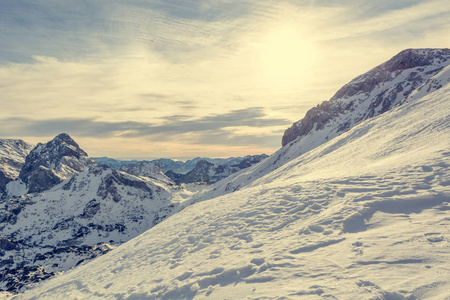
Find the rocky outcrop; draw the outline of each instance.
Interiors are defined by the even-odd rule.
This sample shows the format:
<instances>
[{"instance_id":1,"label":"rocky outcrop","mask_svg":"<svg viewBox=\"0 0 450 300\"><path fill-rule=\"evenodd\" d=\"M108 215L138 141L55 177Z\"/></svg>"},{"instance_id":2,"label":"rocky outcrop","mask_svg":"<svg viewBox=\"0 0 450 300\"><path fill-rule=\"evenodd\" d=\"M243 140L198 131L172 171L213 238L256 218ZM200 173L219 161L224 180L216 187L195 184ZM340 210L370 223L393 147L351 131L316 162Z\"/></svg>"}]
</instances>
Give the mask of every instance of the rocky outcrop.
<instances>
[{"instance_id":1,"label":"rocky outcrop","mask_svg":"<svg viewBox=\"0 0 450 300\"><path fill-rule=\"evenodd\" d=\"M366 73L357 77L337 91L330 101L326 101L308 111L303 119L295 123L285 131L282 141L282 147L297 139L305 136L315 131L320 131L330 126L330 133L325 136L329 139L345 131L364 120L386 112L399 103L450 63L450 49L408 49L401 52L388 61L378 66Z\"/></svg>"}]
</instances>

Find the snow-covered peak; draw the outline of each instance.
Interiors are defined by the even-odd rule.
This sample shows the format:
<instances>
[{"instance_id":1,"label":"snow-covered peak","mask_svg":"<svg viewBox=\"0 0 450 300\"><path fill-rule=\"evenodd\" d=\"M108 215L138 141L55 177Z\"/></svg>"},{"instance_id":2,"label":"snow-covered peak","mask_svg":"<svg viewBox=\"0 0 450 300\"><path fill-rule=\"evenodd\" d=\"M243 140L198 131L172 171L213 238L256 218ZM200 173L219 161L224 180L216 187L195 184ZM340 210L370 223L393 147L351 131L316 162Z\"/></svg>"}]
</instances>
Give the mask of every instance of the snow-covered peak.
<instances>
[{"instance_id":1,"label":"snow-covered peak","mask_svg":"<svg viewBox=\"0 0 450 300\"><path fill-rule=\"evenodd\" d=\"M16 159L20 159L18 158L24 159L34 147L34 145L27 143L20 139L0 139L0 157L10 157Z\"/></svg>"},{"instance_id":2,"label":"snow-covered peak","mask_svg":"<svg viewBox=\"0 0 450 300\"><path fill-rule=\"evenodd\" d=\"M365 119L376 116L389 110L397 104L450 63L450 49L408 49L401 52L388 61L357 77L337 91L330 101L326 101L308 111L303 119L295 123L285 131L281 144L284 146L315 131L322 131L327 127L333 127L327 138L329 139L347 130Z\"/></svg>"},{"instance_id":3,"label":"snow-covered peak","mask_svg":"<svg viewBox=\"0 0 450 300\"><path fill-rule=\"evenodd\" d=\"M26 185L29 193L41 192L54 186L63 180L69 178L91 166L96 164L79 146L69 135L62 133L49 142L44 144L40 143L29 153L19 175L19 179Z\"/></svg>"},{"instance_id":4,"label":"snow-covered peak","mask_svg":"<svg viewBox=\"0 0 450 300\"><path fill-rule=\"evenodd\" d=\"M331 101L343 98L348 98L360 93L366 93L370 92L376 87L383 83L390 82L394 79L402 74L404 70L418 68L417 72L422 73L426 71L423 67L432 67L442 68L442 66L449 64L448 60L450 59L450 49L407 49L402 51L386 62L357 77L337 91L335 95L329 100ZM416 78L415 74L410 78Z\"/></svg>"}]
</instances>

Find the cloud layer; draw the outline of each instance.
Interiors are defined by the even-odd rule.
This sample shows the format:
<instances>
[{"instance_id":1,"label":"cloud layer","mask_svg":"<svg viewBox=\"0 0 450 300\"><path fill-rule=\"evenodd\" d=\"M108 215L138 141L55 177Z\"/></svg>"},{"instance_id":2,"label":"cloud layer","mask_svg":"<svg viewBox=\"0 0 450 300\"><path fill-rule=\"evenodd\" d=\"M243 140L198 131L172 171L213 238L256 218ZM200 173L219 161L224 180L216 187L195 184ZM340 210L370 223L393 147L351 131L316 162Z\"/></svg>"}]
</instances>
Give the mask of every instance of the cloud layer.
<instances>
[{"instance_id":1,"label":"cloud layer","mask_svg":"<svg viewBox=\"0 0 450 300\"><path fill-rule=\"evenodd\" d=\"M144 136L148 137L157 136L158 140L170 141L178 139L180 135L188 133L193 134L201 134L202 138L192 142L196 142L216 144L229 143L234 137L243 136L232 132L243 127L258 128L271 127L280 125L284 126L289 120L278 118L269 118L259 106L240 110L235 110L225 114L219 115L212 115L199 118L187 120L188 116L176 115L164 118L163 124L158 124L132 121L118 122L107 122L89 118L58 118L41 120L37 120L22 118L8 118L0 120L0 135L5 136L23 135L26 136L54 136L62 132L69 132L75 136L105 138L114 136L131 138ZM248 144L260 144L260 141L255 143L255 139L249 139ZM219 137L227 137L224 139L216 139Z\"/></svg>"}]
</instances>

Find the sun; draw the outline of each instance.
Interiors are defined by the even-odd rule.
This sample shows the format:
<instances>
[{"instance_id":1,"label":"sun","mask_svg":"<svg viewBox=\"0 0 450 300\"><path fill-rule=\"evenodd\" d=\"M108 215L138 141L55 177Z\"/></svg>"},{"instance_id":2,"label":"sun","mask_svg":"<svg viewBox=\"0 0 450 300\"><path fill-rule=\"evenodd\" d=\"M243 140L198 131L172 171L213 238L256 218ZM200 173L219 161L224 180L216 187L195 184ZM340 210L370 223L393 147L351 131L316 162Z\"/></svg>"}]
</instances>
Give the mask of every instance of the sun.
<instances>
[{"instance_id":1,"label":"sun","mask_svg":"<svg viewBox=\"0 0 450 300\"><path fill-rule=\"evenodd\" d=\"M308 77L314 62L314 48L309 37L298 28L292 25L290 26L283 26L270 31L264 38L260 46L259 57L262 73L268 81L275 85L283 86L287 87L294 84L297 84Z\"/></svg>"}]
</instances>

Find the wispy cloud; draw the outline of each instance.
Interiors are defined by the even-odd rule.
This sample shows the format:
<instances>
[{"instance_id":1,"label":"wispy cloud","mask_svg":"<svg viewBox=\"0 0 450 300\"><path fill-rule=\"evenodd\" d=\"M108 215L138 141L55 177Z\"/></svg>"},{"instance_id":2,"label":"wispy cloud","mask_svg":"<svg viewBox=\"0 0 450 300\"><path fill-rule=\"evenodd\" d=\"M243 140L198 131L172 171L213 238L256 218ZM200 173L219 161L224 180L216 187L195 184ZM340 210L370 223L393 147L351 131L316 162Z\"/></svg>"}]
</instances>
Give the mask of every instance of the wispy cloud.
<instances>
[{"instance_id":1,"label":"wispy cloud","mask_svg":"<svg viewBox=\"0 0 450 300\"><path fill-rule=\"evenodd\" d=\"M191 140L191 143L214 144L238 143L243 142L254 145L267 146L268 140L260 138L261 134L255 135L236 134L234 128L245 127L260 128L278 126L287 126L290 121L280 118L269 118L261 107L254 107L245 109L232 111L221 115L211 115L196 119L187 120L188 116L175 115L170 117L166 117L163 125L151 123L129 121L125 122L106 122L90 118L61 118L38 120L19 118L8 118L0 120L0 136L15 136L19 135L32 136L54 136L62 132L66 132L72 135L80 137L89 137L106 138L114 136L128 138L157 136L158 141L168 141L180 139Z\"/></svg>"}]
</instances>

